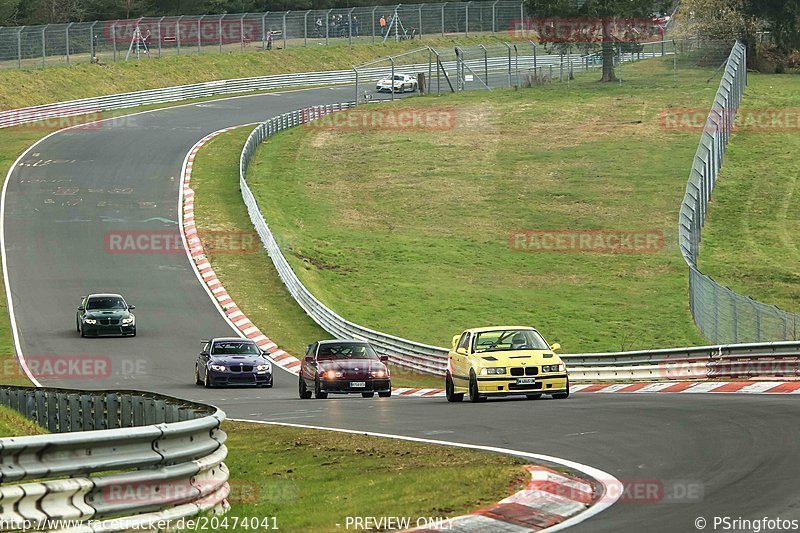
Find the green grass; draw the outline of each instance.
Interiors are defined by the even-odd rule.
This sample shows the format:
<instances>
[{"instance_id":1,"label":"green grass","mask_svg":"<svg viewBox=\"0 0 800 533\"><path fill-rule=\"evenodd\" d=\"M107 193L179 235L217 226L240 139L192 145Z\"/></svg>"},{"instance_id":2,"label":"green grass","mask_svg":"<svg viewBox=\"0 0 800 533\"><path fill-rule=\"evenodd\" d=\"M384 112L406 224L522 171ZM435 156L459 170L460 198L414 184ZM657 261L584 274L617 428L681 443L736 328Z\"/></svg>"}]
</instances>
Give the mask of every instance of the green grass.
<instances>
[{"instance_id":1,"label":"green grass","mask_svg":"<svg viewBox=\"0 0 800 533\"><path fill-rule=\"evenodd\" d=\"M216 250L206 242L206 254L220 279L234 300L251 321L283 349L301 358L308 344L329 337L296 303L286 289L273 266L270 258L260 245L246 248L249 253L232 253L228 250ZM204 146L196 158L193 167L191 183L195 193L195 219L201 236L215 231L254 232L238 186L238 160L243 145L253 127L248 126L220 135ZM393 386L419 386L442 387L442 379L393 369ZM258 235L253 238L258 242Z\"/></svg>"},{"instance_id":2,"label":"green grass","mask_svg":"<svg viewBox=\"0 0 800 533\"><path fill-rule=\"evenodd\" d=\"M49 68L5 69L0 77L0 110L88 97L232 78L299 72L349 69L353 66L392 54L397 54L419 48L423 45L450 49L457 45L467 46L481 44L500 43L502 38L487 36L466 38L461 37L426 39L422 42L416 41L388 42L384 44L360 44L352 46L313 46L283 50L238 52L233 53L172 56L154 59L94 65L87 63Z\"/></svg>"},{"instance_id":3,"label":"green grass","mask_svg":"<svg viewBox=\"0 0 800 533\"><path fill-rule=\"evenodd\" d=\"M7 407L0 406L0 438L20 436L45 434L47 431L30 420L24 417L19 413Z\"/></svg>"},{"instance_id":4,"label":"green grass","mask_svg":"<svg viewBox=\"0 0 800 533\"><path fill-rule=\"evenodd\" d=\"M739 293L793 312L800 312L800 206L797 201L800 195L797 155L800 151L800 134L796 118L788 130L763 130L743 129L733 134L705 223L699 259L700 270ZM740 118L761 111L782 109L796 117L800 105L800 75L763 75L752 73L749 77L749 83L740 112Z\"/></svg>"},{"instance_id":5,"label":"green grass","mask_svg":"<svg viewBox=\"0 0 800 533\"><path fill-rule=\"evenodd\" d=\"M677 88L672 83L671 62L656 60L625 66L625 85L596 83L597 74L582 75L568 87L560 83L521 91L471 92L455 96L402 101L394 109L454 109L457 126L448 132L367 130L351 131L300 128L275 136L259 149L247 178L291 265L313 293L341 315L366 326L411 339L443 346L463 328L487 324L533 324L568 353L703 344L689 313L687 269L675 242L677 215L699 134L661 128L660 114L666 107L710 109L717 83L705 84L710 69L681 68ZM512 252L508 246L509 232L519 229L557 229L662 230L666 246L656 254L565 254Z\"/></svg>"},{"instance_id":6,"label":"green grass","mask_svg":"<svg viewBox=\"0 0 800 533\"><path fill-rule=\"evenodd\" d=\"M229 456L226 462L231 472L232 506L230 516L276 517L278 527L283 531L304 531L327 532L342 531L347 516L370 516L453 517L495 502L522 488L528 477L520 460L505 456L447 447L333 432L229 422L222 426L228 433ZM455 479L458 490L443 491L442 487L453 485Z\"/></svg>"}]
</instances>

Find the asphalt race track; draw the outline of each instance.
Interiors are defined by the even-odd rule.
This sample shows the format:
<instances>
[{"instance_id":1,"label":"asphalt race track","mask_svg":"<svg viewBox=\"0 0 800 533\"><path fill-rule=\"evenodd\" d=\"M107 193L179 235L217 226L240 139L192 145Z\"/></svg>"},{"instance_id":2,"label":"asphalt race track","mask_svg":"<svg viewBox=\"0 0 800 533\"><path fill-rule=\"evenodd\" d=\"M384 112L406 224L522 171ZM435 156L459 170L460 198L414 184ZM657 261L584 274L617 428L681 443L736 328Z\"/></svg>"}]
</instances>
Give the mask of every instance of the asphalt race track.
<instances>
[{"instance_id":1,"label":"asphalt race track","mask_svg":"<svg viewBox=\"0 0 800 533\"><path fill-rule=\"evenodd\" d=\"M623 501L577 527L575 531L695 531L696 517L800 518L796 485L800 479L800 436L797 399L787 396L644 394L577 394L565 401L496 400L480 404L449 404L442 398L390 398L333 397L325 401L297 399L297 378L277 368L274 389L204 389L193 385L193 369L200 339L232 332L196 278L185 253L124 254L107 252L104 236L108 231L145 231L176 230L179 174L183 159L192 145L206 134L221 128L259 121L300 107L351 100L352 87L315 89L236 98L177 107L105 122L98 128L72 130L53 135L30 151L13 171L6 194L5 231L8 274L22 351L32 363L39 357L94 356L99 363L110 362L110 372L83 377L76 373L65 379L41 379L45 386L143 389L217 404L231 417L346 428L497 446L556 456L597 467L626 482L693 488L691 502ZM106 291L120 292L137 307L138 337L81 339L76 332L75 311L83 294Z\"/></svg>"}]
</instances>

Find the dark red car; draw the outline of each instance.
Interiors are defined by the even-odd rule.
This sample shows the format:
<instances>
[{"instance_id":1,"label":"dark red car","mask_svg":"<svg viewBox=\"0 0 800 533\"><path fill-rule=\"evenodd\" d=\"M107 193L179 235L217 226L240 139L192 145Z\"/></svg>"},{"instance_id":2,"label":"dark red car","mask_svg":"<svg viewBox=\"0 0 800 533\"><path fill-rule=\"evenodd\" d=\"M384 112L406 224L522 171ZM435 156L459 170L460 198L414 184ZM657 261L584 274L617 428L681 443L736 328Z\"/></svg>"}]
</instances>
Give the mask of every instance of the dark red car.
<instances>
[{"instance_id":1,"label":"dark red car","mask_svg":"<svg viewBox=\"0 0 800 533\"><path fill-rule=\"evenodd\" d=\"M376 391L380 397L391 397L391 384L389 370L385 363L389 357L379 356L367 342L355 340L325 340L309 345L301 365L299 377L299 395L301 399L310 399L313 391L315 398L324 399L331 393L339 394L360 393L364 397L373 397Z\"/></svg>"}]
</instances>

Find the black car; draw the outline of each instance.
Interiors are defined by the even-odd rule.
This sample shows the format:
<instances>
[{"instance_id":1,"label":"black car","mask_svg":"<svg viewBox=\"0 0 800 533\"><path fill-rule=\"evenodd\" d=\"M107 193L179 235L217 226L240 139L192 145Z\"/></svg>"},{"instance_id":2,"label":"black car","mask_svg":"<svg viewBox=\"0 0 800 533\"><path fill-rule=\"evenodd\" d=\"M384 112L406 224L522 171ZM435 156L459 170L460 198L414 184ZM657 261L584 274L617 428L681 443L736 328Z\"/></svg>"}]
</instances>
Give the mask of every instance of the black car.
<instances>
[{"instance_id":1,"label":"black car","mask_svg":"<svg viewBox=\"0 0 800 533\"><path fill-rule=\"evenodd\" d=\"M376 391L380 397L391 397L391 380L389 370L386 364L388 357L378 355L367 342L356 340L323 340L308 346L299 372L299 398L304 399L310 398L313 392L316 398L323 399L330 393L340 394L361 393L363 397L373 397Z\"/></svg>"},{"instance_id":2,"label":"black car","mask_svg":"<svg viewBox=\"0 0 800 533\"><path fill-rule=\"evenodd\" d=\"M76 328L81 337L110 335L119 336L136 336L136 321L135 316L131 311L136 307L128 304L120 294L104 294L93 294L83 297L76 316Z\"/></svg>"},{"instance_id":3,"label":"black car","mask_svg":"<svg viewBox=\"0 0 800 533\"><path fill-rule=\"evenodd\" d=\"M273 387L273 368L265 353L252 340L235 337L229 338L217 338L203 341L203 348L197 359L195 367L195 383L209 388L228 385Z\"/></svg>"}]
</instances>

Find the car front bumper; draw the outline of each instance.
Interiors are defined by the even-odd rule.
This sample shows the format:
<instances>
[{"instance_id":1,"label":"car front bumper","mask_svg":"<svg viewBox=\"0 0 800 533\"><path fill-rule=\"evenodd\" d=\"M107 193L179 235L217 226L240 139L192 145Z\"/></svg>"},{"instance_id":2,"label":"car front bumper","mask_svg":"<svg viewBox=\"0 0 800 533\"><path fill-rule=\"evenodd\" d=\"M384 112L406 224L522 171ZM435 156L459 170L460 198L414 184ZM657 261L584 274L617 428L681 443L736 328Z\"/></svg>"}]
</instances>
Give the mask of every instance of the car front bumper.
<instances>
[{"instance_id":1,"label":"car front bumper","mask_svg":"<svg viewBox=\"0 0 800 533\"><path fill-rule=\"evenodd\" d=\"M89 336L118 336L133 335L136 330L135 324L127 325L116 324L112 325L96 324L89 324L83 323L82 328L84 335Z\"/></svg>"},{"instance_id":2,"label":"car front bumper","mask_svg":"<svg viewBox=\"0 0 800 533\"><path fill-rule=\"evenodd\" d=\"M489 395L534 394L553 394L566 392L568 385L568 378L566 374L555 374L551 375L531 376L512 377L514 376L499 377L493 376L479 376L477 379L479 393ZM533 379L534 383L522 383L517 380Z\"/></svg>"},{"instance_id":3,"label":"car front bumper","mask_svg":"<svg viewBox=\"0 0 800 533\"><path fill-rule=\"evenodd\" d=\"M208 377L212 385L217 386L262 386L271 385L273 380L272 373L244 372L221 372L208 370Z\"/></svg>"},{"instance_id":4,"label":"car front bumper","mask_svg":"<svg viewBox=\"0 0 800 533\"><path fill-rule=\"evenodd\" d=\"M329 380L325 379L320 381L320 388L322 392L333 393L341 393L345 394L350 393L375 392L386 392L391 390L391 383L390 379L376 379L343 379ZM352 386L353 383L360 383L364 383L364 387Z\"/></svg>"}]
</instances>

